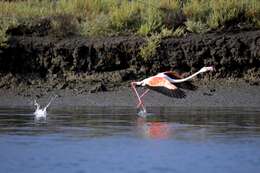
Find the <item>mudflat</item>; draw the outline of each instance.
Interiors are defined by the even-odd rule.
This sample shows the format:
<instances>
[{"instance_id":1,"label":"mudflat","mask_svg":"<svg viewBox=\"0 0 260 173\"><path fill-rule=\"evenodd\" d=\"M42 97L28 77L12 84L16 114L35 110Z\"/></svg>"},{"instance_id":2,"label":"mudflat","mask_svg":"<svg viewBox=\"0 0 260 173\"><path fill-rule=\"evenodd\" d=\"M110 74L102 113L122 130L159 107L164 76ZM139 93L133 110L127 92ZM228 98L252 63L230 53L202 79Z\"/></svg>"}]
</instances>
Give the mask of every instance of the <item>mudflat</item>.
<instances>
[{"instance_id":1,"label":"mudflat","mask_svg":"<svg viewBox=\"0 0 260 173\"><path fill-rule=\"evenodd\" d=\"M210 83L204 85L202 81L195 84L201 86L195 91L186 91L187 97L183 99L180 99L168 97L154 91L151 91L144 99L145 105L149 107L163 106L168 107L260 107L260 86L256 84L254 85L241 81L230 82L224 81L213 81ZM11 89L8 90L0 89L0 107L33 107L33 100L36 99L43 105L47 103L50 98L55 94L59 96L51 106L51 109L67 107L97 106L104 107L123 106L132 107L136 107L137 100L130 87L125 86L112 91L92 93L84 92L82 93L77 90L69 89L57 90L41 93L40 89L29 90L22 93ZM138 91L142 92L144 89L138 87Z\"/></svg>"}]
</instances>

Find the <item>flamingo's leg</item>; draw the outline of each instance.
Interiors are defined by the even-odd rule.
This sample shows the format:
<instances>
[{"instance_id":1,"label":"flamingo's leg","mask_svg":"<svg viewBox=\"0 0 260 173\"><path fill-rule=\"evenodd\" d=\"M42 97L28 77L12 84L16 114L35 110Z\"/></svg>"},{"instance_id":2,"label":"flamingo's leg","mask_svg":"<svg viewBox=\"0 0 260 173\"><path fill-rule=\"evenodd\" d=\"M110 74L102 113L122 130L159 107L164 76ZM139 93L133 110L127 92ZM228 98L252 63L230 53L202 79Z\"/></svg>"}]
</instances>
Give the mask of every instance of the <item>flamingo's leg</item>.
<instances>
[{"instance_id":1,"label":"flamingo's leg","mask_svg":"<svg viewBox=\"0 0 260 173\"><path fill-rule=\"evenodd\" d=\"M151 89L147 89L140 97L140 99L146 95L150 90Z\"/></svg>"},{"instance_id":2,"label":"flamingo's leg","mask_svg":"<svg viewBox=\"0 0 260 173\"><path fill-rule=\"evenodd\" d=\"M151 89L148 89L144 92L143 93L140 97L141 100L150 90ZM137 108L138 108L142 105L140 104L144 104L143 103L142 99L140 103L139 101L139 105L138 103Z\"/></svg>"},{"instance_id":3,"label":"flamingo's leg","mask_svg":"<svg viewBox=\"0 0 260 173\"><path fill-rule=\"evenodd\" d=\"M135 87L135 82L133 82L131 83L131 86L137 97L139 102L138 105L141 105L144 111L146 112L146 110L144 106L144 105L141 99L141 97L139 95ZM142 95L143 95L143 94ZM140 107L140 106L139 106Z\"/></svg>"}]
</instances>

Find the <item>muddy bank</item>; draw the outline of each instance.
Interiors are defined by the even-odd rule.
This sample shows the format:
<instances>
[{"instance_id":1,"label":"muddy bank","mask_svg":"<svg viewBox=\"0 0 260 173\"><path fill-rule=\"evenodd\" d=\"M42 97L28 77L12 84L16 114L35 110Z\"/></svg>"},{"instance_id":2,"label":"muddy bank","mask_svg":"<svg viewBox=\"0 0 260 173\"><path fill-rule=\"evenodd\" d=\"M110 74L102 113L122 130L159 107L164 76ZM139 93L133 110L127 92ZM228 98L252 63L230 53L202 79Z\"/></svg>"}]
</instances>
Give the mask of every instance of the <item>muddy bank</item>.
<instances>
[{"instance_id":1,"label":"muddy bank","mask_svg":"<svg viewBox=\"0 0 260 173\"><path fill-rule=\"evenodd\" d=\"M228 85L225 81L217 82L212 81L209 85L205 84L196 91L186 91L187 97L183 99L170 98L159 93L152 91L144 98L145 103L148 107L155 107L162 106L179 108L177 107L186 107L187 109L201 107L211 107L215 108L222 107L242 107L246 108L255 107L259 108L260 102L260 94L259 96L260 86L250 86L243 82L229 82ZM46 104L52 95L56 94L60 95L51 106L50 110L55 109L67 108L88 107L96 106L100 107L123 106L135 108L137 101L130 88L127 87L119 89L121 90L93 93L86 93L78 94L76 90L56 90L46 93L42 97L37 99L42 105ZM24 96L22 93L18 95L18 94L9 89L5 90L1 89L0 92L0 103L1 107L21 107L34 109L33 102L34 96ZM40 89L36 89L31 92L38 93L38 94L42 92Z\"/></svg>"},{"instance_id":2,"label":"muddy bank","mask_svg":"<svg viewBox=\"0 0 260 173\"><path fill-rule=\"evenodd\" d=\"M157 49L155 55L146 61L139 56L140 47L145 44L145 39L133 36L122 36L106 38L86 38L75 36L64 38L55 37L48 35L43 35L33 32L24 32L10 31L10 37L8 47L0 49L0 89L13 89L18 92L25 92L30 89L40 88L45 91L51 91L57 89L68 89L77 90L81 93L90 92L107 91L114 90L123 86L128 86L129 81L143 78L161 71L170 70L177 70L190 73L195 71L206 65L214 65L217 71L211 75L211 78L218 79L239 78L245 79L252 84L258 83L260 75L259 69L260 65L260 30L254 30L252 31L220 32L210 33L200 35L189 34L180 38L164 38ZM198 78L208 78L207 74Z\"/></svg>"}]
</instances>

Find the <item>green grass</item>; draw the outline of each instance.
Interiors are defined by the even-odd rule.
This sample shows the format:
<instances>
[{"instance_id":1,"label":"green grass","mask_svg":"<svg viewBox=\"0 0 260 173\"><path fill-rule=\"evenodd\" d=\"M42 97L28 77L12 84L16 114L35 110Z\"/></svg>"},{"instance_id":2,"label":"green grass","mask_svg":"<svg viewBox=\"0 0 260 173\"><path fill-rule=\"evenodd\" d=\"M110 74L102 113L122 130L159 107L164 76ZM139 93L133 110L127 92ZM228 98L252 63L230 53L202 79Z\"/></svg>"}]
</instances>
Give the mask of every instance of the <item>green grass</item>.
<instances>
[{"instance_id":1,"label":"green grass","mask_svg":"<svg viewBox=\"0 0 260 173\"><path fill-rule=\"evenodd\" d=\"M180 37L184 35L185 35L185 27L181 26L179 27L173 32L172 36L175 37Z\"/></svg>"},{"instance_id":2,"label":"green grass","mask_svg":"<svg viewBox=\"0 0 260 173\"><path fill-rule=\"evenodd\" d=\"M140 25L138 21L140 21L140 11L141 11L140 7L138 3L129 2L128 0L122 0L120 4L111 7L111 10L109 14L111 19L111 28L112 28L116 31L122 31L126 29L126 28L130 30L135 28L139 26L137 25Z\"/></svg>"},{"instance_id":3,"label":"green grass","mask_svg":"<svg viewBox=\"0 0 260 173\"><path fill-rule=\"evenodd\" d=\"M82 24L81 27L81 34L87 36L102 36L109 35L112 31L111 32L110 27L111 23L110 18L109 18L105 15L107 14L101 13L100 14L95 16L95 18L91 19L87 18Z\"/></svg>"},{"instance_id":4,"label":"green grass","mask_svg":"<svg viewBox=\"0 0 260 173\"><path fill-rule=\"evenodd\" d=\"M17 25L24 22L29 23L34 19L50 17L54 19L52 23L54 33L65 32L64 37L67 29L80 35L85 35L90 37L95 36L103 36L118 35L126 33L135 34L143 36L150 36L156 34L167 35L164 37L173 36L181 36L187 31L198 33L203 33L213 29L219 28L233 21L239 20L243 18L250 26L260 28L260 0L187 0L183 1L179 0L95 0L60 0L56 1L46 0L19 0L11 2L0 0L0 16L1 20L0 33L0 43L3 44L8 38L6 31L10 26ZM71 16L72 22L58 21L56 16ZM184 15L185 19L181 25L176 26L175 23L180 15ZM64 24L68 24L69 28L60 27Z\"/></svg>"},{"instance_id":5,"label":"green grass","mask_svg":"<svg viewBox=\"0 0 260 173\"><path fill-rule=\"evenodd\" d=\"M197 21L189 20L185 22L185 24L187 28L188 31L195 33L203 33L208 31L208 28L206 24L201 22L202 21Z\"/></svg>"},{"instance_id":6,"label":"green grass","mask_svg":"<svg viewBox=\"0 0 260 173\"><path fill-rule=\"evenodd\" d=\"M198 33L209 31L207 30L219 28L230 22L235 21L240 21L245 19L248 23L253 25L254 27L259 28L260 14L260 0L188 0L184 5L183 10L185 15L187 19L186 25L188 29L192 32L200 32Z\"/></svg>"},{"instance_id":7,"label":"green grass","mask_svg":"<svg viewBox=\"0 0 260 173\"><path fill-rule=\"evenodd\" d=\"M139 29L138 30L138 34L143 35L147 35L156 31L162 26L162 13L158 8L154 8L153 2L146 5L149 8L144 8L141 12L141 22L140 20L141 25Z\"/></svg>"},{"instance_id":8,"label":"green grass","mask_svg":"<svg viewBox=\"0 0 260 173\"><path fill-rule=\"evenodd\" d=\"M201 21L199 22L205 23L207 20L207 18L211 12L211 10L209 6L209 3L214 0L188 0L184 5L183 10L184 14L189 21L193 21L196 22Z\"/></svg>"},{"instance_id":9,"label":"green grass","mask_svg":"<svg viewBox=\"0 0 260 173\"><path fill-rule=\"evenodd\" d=\"M160 8L163 8L175 11L178 11L181 7L181 0L160 0L159 3Z\"/></svg>"},{"instance_id":10,"label":"green grass","mask_svg":"<svg viewBox=\"0 0 260 173\"><path fill-rule=\"evenodd\" d=\"M155 56L156 52L156 50L159 46L161 41L161 35L157 34L154 34L149 37L146 37L146 44L141 47L140 50L140 56L144 61L148 61L150 59Z\"/></svg>"},{"instance_id":11,"label":"green grass","mask_svg":"<svg viewBox=\"0 0 260 173\"><path fill-rule=\"evenodd\" d=\"M257 28L260 28L260 1L258 0L251 0L249 4L246 6L245 10L245 14L249 21L249 23L253 23Z\"/></svg>"},{"instance_id":12,"label":"green grass","mask_svg":"<svg viewBox=\"0 0 260 173\"><path fill-rule=\"evenodd\" d=\"M239 15L245 13L245 7L247 4L242 0L228 0L230 1L223 0L219 0L217 1L210 1L210 6L212 10L212 12L211 12L208 20L208 24L210 28L216 28L220 26L225 24L225 23L230 21L239 17Z\"/></svg>"},{"instance_id":13,"label":"green grass","mask_svg":"<svg viewBox=\"0 0 260 173\"><path fill-rule=\"evenodd\" d=\"M17 24L17 20L15 18L11 17L7 18L8 17L2 17L4 18L0 18L0 47L2 47L7 46L6 42L8 39L8 35L6 33L7 29L13 26L16 26Z\"/></svg>"},{"instance_id":14,"label":"green grass","mask_svg":"<svg viewBox=\"0 0 260 173\"><path fill-rule=\"evenodd\" d=\"M10 1L12 2L4 1L0 1L0 16L8 17L12 16L18 18L31 18L35 17L48 16L52 15L57 12L56 11L53 4L48 1L44 0L43 1L39 0L29 0L25 1Z\"/></svg>"}]
</instances>

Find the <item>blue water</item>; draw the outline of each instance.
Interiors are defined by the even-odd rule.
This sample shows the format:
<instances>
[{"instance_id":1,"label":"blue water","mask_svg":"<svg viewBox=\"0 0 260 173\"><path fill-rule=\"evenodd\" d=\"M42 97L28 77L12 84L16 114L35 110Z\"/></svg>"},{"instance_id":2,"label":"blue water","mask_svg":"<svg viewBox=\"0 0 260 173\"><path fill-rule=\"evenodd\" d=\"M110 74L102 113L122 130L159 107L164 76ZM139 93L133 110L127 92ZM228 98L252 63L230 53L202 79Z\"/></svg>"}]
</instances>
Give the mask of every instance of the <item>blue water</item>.
<instances>
[{"instance_id":1,"label":"blue water","mask_svg":"<svg viewBox=\"0 0 260 173\"><path fill-rule=\"evenodd\" d=\"M145 120L137 117L137 113L135 109L125 107L107 108L93 108L74 108L55 110L50 110L47 120L38 121L34 119L31 108L0 108L0 172L7 173L17 172L22 173L35 172L39 173L54 172L73 172L77 173L90 172L136 172L183 172L240 173L260 173L260 109L254 108L224 108L218 109L214 108L169 108L161 107L148 109L153 115Z\"/></svg>"}]
</instances>

